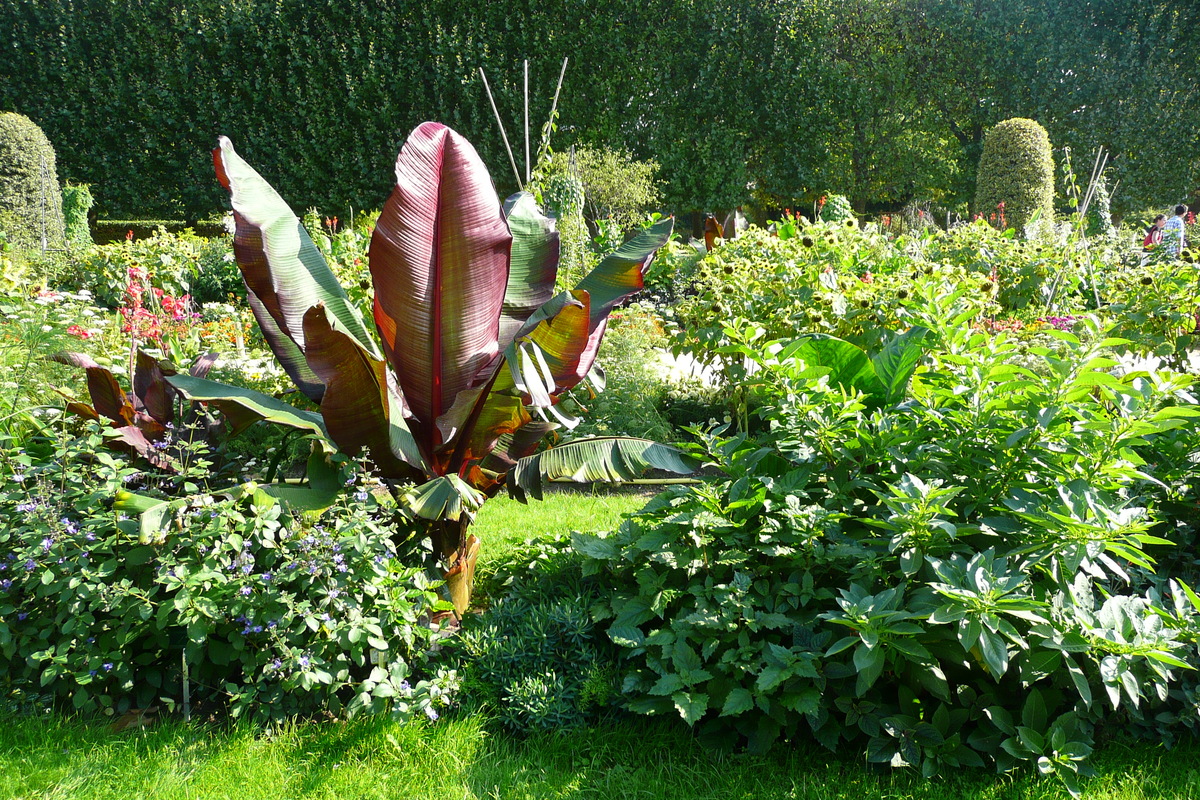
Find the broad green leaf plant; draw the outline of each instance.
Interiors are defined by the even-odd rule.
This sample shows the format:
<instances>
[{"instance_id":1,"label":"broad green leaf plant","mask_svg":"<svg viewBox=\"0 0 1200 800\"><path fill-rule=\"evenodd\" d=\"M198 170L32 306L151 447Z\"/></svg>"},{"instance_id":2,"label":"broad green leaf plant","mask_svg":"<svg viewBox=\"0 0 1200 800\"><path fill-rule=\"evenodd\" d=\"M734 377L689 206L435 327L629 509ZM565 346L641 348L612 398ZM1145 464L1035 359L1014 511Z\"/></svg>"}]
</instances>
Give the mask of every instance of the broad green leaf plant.
<instances>
[{"instance_id":1,"label":"broad green leaf plant","mask_svg":"<svg viewBox=\"0 0 1200 800\"><path fill-rule=\"evenodd\" d=\"M609 312L643 287L643 270L672 233L673 219L660 220L608 255L571 290L554 294L560 239L552 221L541 214L531 194L517 193L501 204L482 160L467 140L444 125L427 121L412 132L395 161L395 187L376 224L368 253L374 289L374 326L365 322L293 211L223 136L213 154L218 181L230 192L235 223L234 255L246 283L248 300L265 337L296 386L320 408L323 429L333 447L349 456L365 456L405 514L425 530L444 566L447 589L459 614L468 607L478 542L467 530L480 505L507 484L517 497L539 497L546 479L629 480L650 466L686 474L692 464L674 449L645 440L585 439L537 453L547 433L574 422L557 407L564 394L592 373ZM264 399L189 375L169 378L182 394L233 415L266 417ZM271 419L293 426L276 404Z\"/></svg>"}]
</instances>

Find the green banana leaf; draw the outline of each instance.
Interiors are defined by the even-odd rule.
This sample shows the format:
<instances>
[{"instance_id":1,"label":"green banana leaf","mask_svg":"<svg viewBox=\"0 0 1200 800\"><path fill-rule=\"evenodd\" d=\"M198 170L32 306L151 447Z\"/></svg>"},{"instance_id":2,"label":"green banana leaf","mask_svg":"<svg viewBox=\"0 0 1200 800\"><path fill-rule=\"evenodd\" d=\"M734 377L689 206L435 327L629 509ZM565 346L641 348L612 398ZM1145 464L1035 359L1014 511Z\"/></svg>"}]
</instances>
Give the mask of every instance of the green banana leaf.
<instances>
[{"instance_id":1,"label":"green banana leaf","mask_svg":"<svg viewBox=\"0 0 1200 800\"><path fill-rule=\"evenodd\" d=\"M270 396L246 388L233 386L189 375L173 375L165 379L188 399L215 407L223 413L230 424L231 434L239 433L254 422L262 420L317 434L325 441L331 441L320 414L300 409Z\"/></svg>"},{"instance_id":2,"label":"green banana leaf","mask_svg":"<svg viewBox=\"0 0 1200 800\"><path fill-rule=\"evenodd\" d=\"M596 437L559 445L537 454L520 458L508 477L509 492L515 498L525 503L529 497L542 500L545 485L548 481L565 479L582 483L592 482L621 483L634 480L650 469L658 469L684 475L693 473L701 465L698 461L673 447L645 439L621 437Z\"/></svg>"}]
</instances>

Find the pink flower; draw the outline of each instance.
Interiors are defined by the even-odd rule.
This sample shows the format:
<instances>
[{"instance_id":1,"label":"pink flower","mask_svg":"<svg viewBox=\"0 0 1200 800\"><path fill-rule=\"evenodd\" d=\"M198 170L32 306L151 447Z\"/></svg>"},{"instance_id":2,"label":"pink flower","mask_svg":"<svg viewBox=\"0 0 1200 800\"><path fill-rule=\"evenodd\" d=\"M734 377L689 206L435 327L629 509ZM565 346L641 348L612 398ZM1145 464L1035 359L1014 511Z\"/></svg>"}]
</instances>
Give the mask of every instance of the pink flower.
<instances>
[{"instance_id":1,"label":"pink flower","mask_svg":"<svg viewBox=\"0 0 1200 800\"><path fill-rule=\"evenodd\" d=\"M67 333L75 336L81 339L88 339L91 335L87 330L76 324L77 325L72 325L67 328Z\"/></svg>"}]
</instances>

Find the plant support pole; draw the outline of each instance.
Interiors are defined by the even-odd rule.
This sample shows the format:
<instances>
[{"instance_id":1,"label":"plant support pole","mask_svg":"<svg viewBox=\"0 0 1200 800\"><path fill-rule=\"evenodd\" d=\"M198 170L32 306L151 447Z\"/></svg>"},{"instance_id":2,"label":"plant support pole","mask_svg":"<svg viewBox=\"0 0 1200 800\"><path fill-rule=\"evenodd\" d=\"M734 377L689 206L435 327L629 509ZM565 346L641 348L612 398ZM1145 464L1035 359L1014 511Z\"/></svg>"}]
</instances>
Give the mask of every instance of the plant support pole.
<instances>
[{"instance_id":1,"label":"plant support pole","mask_svg":"<svg viewBox=\"0 0 1200 800\"><path fill-rule=\"evenodd\" d=\"M481 66L479 69L487 95L494 113L502 138L507 153L519 188L522 184L519 172L500 116L484 71Z\"/></svg>"},{"instance_id":2,"label":"plant support pole","mask_svg":"<svg viewBox=\"0 0 1200 800\"><path fill-rule=\"evenodd\" d=\"M524 132L525 154L525 184L529 183L531 179L530 150L529 117L529 62L526 58L524 61Z\"/></svg>"},{"instance_id":3,"label":"plant support pole","mask_svg":"<svg viewBox=\"0 0 1200 800\"><path fill-rule=\"evenodd\" d=\"M186 645L181 653L182 669L183 712L185 722L190 722L190 690L189 667L186 655Z\"/></svg>"}]
</instances>

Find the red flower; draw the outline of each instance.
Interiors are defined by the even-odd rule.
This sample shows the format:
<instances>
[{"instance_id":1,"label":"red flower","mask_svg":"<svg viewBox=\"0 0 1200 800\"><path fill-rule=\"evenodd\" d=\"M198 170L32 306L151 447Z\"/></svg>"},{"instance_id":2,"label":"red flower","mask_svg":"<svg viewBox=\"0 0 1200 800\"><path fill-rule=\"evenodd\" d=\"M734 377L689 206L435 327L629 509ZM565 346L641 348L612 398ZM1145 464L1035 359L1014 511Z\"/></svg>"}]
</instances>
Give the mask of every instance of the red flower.
<instances>
[{"instance_id":1,"label":"red flower","mask_svg":"<svg viewBox=\"0 0 1200 800\"><path fill-rule=\"evenodd\" d=\"M67 328L67 333L76 336L81 339L86 339L90 338L91 334L80 326L76 324L77 325L72 325Z\"/></svg>"}]
</instances>

